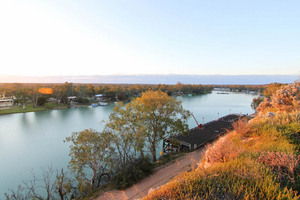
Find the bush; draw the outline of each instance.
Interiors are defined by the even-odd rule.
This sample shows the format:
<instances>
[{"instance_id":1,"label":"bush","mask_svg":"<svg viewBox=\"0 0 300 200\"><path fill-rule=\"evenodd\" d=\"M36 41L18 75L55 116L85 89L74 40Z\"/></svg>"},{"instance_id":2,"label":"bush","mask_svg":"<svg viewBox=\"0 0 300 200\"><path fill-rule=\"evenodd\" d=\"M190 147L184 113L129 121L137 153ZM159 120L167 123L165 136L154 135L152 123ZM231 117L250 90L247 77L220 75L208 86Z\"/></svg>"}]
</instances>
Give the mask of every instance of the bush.
<instances>
[{"instance_id":1,"label":"bush","mask_svg":"<svg viewBox=\"0 0 300 200\"><path fill-rule=\"evenodd\" d=\"M46 103L46 105L45 105L47 109L52 110L56 107L56 103Z\"/></svg>"},{"instance_id":2,"label":"bush","mask_svg":"<svg viewBox=\"0 0 300 200\"><path fill-rule=\"evenodd\" d=\"M264 163L269 166L276 171L281 182L282 181L289 181L285 179L289 179L292 183L295 183L295 175L297 168L298 170L300 160L300 156L296 156L289 154L285 153L273 152L269 152L262 154L258 159L258 161Z\"/></svg>"},{"instance_id":3,"label":"bush","mask_svg":"<svg viewBox=\"0 0 300 200\"><path fill-rule=\"evenodd\" d=\"M113 184L115 185L117 189L123 189L129 187L138 181L147 176L151 174L152 174L154 166L149 157L144 157L146 158L139 158L128 164L127 166L122 168L120 165L116 170L116 172L114 175L112 179Z\"/></svg>"},{"instance_id":4,"label":"bush","mask_svg":"<svg viewBox=\"0 0 300 200\"><path fill-rule=\"evenodd\" d=\"M37 104L38 106L42 106L45 105L46 101L46 98L43 96L39 97L38 96L38 100Z\"/></svg>"},{"instance_id":5,"label":"bush","mask_svg":"<svg viewBox=\"0 0 300 200\"><path fill-rule=\"evenodd\" d=\"M233 133L230 134L221 138L216 142L212 145L208 145L206 148L208 149L205 154L205 158L207 162L207 163L211 164L219 162L226 162L232 158L237 157L242 150L242 149L233 142L232 138L234 137L233 134Z\"/></svg>"},{"instance_id":6,"label":"bush","mask_svg":"<svg viewBox=\"0 0 300 200\"><path fill-rule=\"evenodd\" d=\"M251 129L246 118L242 118L237 121L233 122L233 124L232 124L234 129L236 132L236 133L241 135L244 136L248 133L249 133Z\"/></svg>"},{"instance_id":7,"label":"bush","mask_svg":"<svg viewBox=\"0 0 300 200\"><path fill-rule=\"evenodd\" d=\"M91 101L87 98L78 97L77 100L78 103L83 104L89 104Z\"/></svg>"}]
</instances>

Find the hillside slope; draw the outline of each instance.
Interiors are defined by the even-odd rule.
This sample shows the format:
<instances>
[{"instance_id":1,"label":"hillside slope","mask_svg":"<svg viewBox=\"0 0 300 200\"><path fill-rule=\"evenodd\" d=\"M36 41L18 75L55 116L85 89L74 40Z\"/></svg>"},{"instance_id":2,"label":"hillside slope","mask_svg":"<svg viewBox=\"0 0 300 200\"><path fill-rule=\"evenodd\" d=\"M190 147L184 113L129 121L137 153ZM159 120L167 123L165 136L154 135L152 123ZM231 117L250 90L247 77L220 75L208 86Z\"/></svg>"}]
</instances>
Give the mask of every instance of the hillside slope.
<instances>
[{"instance_id":1,"label":"hillside slope","mask_svg":"<svg viewBox=\"0 0 300 200\"><path fill-rule=\"evenodd\" d=\"M241 120L235 124L235 130L219 140L212 146L208 147L204 157L195 170L181 174L165 185L148 194L143 200L162 199L299 199L300 183L299 163L300 161L300 139L299 84L291 84L280 89L269 100L265 100L259 110L259 116L249 122ZM274 113L268 113L271 109Z\"/></svg>"}]
</instances>

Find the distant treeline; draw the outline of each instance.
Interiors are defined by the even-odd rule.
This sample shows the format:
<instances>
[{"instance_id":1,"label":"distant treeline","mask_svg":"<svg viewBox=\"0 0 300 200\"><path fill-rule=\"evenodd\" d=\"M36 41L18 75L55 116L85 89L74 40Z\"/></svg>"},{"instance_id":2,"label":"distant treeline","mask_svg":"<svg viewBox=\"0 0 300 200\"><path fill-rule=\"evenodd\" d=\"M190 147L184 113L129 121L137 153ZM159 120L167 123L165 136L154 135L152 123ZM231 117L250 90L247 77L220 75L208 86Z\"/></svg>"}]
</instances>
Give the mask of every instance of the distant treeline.
<instances>
[{"instance_id":1,"label":"distant treeline","mask_svg":"<svg viewBox=\"0 0 300 200\"><path fill-rule=\"evenodd\" d=\"M153 90L155 91L160 90L167 93L169 95L177 95L200 94L210 93L212 89L216 87L222 87L229 88L233 91L241 91L245 90L258 91L262 91L268 86L264 85L209 85L187 84L182 84L179 82L175 85L157 84L159 85L141 84L90 84L70 83L66 82L64 83L59 83L55 84L51 83L46 84L30 83L0 83L0 97L6 96L7 97L14 97L18 99L30 99L31 96L35 96L39 88L53 88L53 93L47 95L47 98L53 97L54 98L61 101L63 103L67 103L67 97L71 96L75 96L80 99L90 98L97 94L103 94L113 101L116 100L124 101L139 96L144 92L149 90Z\"/></svg>"}]
</instances>

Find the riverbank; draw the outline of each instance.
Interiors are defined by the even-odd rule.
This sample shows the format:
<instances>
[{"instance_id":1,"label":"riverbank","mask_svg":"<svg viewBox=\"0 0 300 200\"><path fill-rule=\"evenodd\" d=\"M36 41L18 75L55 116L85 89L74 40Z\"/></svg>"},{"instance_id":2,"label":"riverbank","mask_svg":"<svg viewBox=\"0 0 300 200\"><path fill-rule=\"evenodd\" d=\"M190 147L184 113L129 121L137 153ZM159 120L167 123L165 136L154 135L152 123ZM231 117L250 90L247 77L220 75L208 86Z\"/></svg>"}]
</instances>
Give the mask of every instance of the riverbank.
<instances>
[{"instance_id":1,"label":"riverbank","mask_svg":"<svg viewBox=\"0 0 300 200\"><path fill-rule=\"evenodd\" d=\"M55 106L55 107L44 105L46 106L39 106L36 108L35 109L33 105L26 105L25 109L24 110L22 106L16 106L1 108L0 111L0 115L14 114L19 113L36 112L44 111L49 110L57 110L69 108L68 107L67 105L63 105Z\"/></svg>"},{"instance_id":2,"label":"riverbank","mask_svg":"<svg viewBox=\"0 0 300 200\"><path fill-rule=\"evenodd\" d=\"M24 110L22 106L18 106L6 107L0 108L0 115L14 114L19 113L36 112L51 110L56 110L69 109L70 107L70 106L65 104L57 105L51 105L39 106L36 108L34 108L32 104L30 105L26 105L25 109ZM87 107L90 105L79 105L74 104L72 108L76 108Z\"/></svg>"}]
</instances>

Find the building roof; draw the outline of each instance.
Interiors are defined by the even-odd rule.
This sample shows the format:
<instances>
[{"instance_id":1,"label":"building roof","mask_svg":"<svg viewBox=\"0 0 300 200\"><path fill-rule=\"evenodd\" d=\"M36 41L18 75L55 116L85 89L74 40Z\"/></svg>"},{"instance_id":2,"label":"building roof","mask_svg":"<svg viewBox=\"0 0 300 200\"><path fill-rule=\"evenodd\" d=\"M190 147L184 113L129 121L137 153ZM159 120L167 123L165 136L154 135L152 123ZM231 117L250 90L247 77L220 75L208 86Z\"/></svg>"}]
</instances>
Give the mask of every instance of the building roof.
<instances>
[{"instance_id":1,"label":"building roof","mask_svg":"<svg viewBox=\"0 0 300 200\"><path fill-rule=\"evenodd\" d=\"M242 116L235 114L231 114L226 116L225 116L216 120L209 122L203 125L201 129L197 127L190 129L190 134L188 135L179 135L175 137L177 140L194 145L195 144L199 145L204 144L212 140L220 135L224 134L227 130L231 130L233 128L232 123L240 118Z\"/></svg>"}]
</instances>

